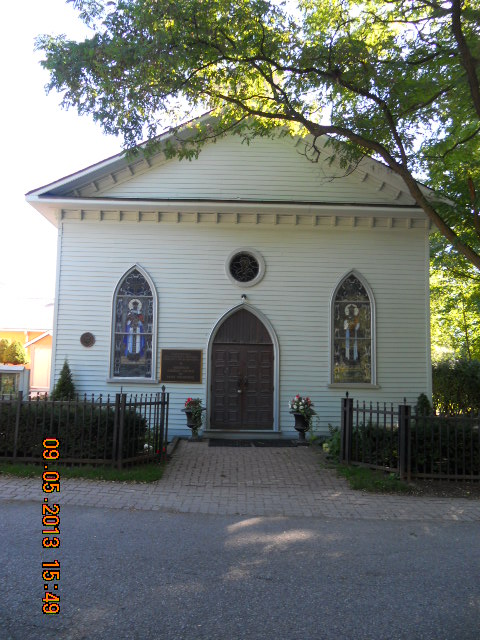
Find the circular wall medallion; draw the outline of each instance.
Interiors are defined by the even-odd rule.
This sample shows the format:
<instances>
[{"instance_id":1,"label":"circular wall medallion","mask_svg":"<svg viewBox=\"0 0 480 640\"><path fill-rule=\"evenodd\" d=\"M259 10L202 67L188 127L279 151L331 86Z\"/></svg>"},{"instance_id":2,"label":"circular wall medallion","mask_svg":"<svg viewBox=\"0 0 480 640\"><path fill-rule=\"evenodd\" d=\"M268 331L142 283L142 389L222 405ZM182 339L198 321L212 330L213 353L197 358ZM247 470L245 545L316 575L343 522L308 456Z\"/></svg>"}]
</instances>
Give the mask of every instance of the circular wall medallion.
<instances>
[{"instance_id":1,"label":"circular wall medallion","mask_svg":"<svg viewBox=\"0 0 480 640\"><path fill-rule=\"evenodd\" d=\"M95 343L95 337L91 332L86 332L81 335L80 340L81 344L85 347L92 347Z\"/></svg>"},{"instance_id":2,"label":"circular wall medallion","mask_svg":"<svg viewBox=\"0 0 480 640\"><path fill-rule=\"evenodd\" d=\"M230 280L238 286L245 287L249 287L255 285L263 278L265 271L265 263L262 256L255 250L248 248L234 250L228 257L226 263L226 273Z\"/></svg>"}]
</instances>

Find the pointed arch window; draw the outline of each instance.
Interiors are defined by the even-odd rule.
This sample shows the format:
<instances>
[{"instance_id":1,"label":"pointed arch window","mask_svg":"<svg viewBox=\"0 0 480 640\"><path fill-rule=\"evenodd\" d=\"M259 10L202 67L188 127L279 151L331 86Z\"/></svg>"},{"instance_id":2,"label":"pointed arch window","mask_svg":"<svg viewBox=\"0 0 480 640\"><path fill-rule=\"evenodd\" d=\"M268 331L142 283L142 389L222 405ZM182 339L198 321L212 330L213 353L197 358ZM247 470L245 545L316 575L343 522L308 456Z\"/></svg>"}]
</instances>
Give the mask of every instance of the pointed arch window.
<instances>
[{"instance_id":1,"label":"pointed arch window","mask_svg":"<svg viewBox=\"0 0 480 640\"><path fill-rule=\"evenodd\" d=\"M156 368L156 311L157 303L155 289L151 280L143 269L135 265L122 278L116 288L113 302L111 367L110 378L115 380L122 379L136 379L140 381L154 381Z\"/></svg>"},{"instance_id":2,"label":"pointed arch window","mask_svg":"<svg viewBox=\"0 0 480 640\"><path fill-rule=\"evenodd\" d=\"M333 297L332 308L333 345L332 352L332 383L365 384L375 384L375 359L374 322L375 308L373 295L369 287L357 273L351 272L341 282L336 289Z\"/></svg>"}]
</instances>

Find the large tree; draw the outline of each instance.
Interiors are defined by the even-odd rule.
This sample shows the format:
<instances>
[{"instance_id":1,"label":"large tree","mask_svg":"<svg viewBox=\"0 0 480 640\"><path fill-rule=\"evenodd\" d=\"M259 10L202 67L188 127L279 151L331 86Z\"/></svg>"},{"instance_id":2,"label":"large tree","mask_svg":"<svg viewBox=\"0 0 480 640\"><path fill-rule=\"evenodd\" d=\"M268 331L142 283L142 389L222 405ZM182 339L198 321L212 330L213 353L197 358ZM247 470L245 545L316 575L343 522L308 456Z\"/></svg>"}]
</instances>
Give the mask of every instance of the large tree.
<instances>
[{"instance_id":1,"label":"large tree","mask_svg":"<svg viewBox=\"0 0 480 640\"><path fill-rule=\"evenodd\" d=\"M432 269L432 276L430 281L431 303L431 329L432 357L435 362L445 359L452 360L464 359L469 361L475 359L480 360L480 282L455 276L455 270L441 269Z\"/></svg>"},{"instance_id":2,"label":"large tree","mask_svg":"<svg viewBox=\"0 0 480 640\"><path fill-rule=\"evenodd\" d=\"M463 262L480 270L479 158L480 146L480 0L300 0L296 3L261 0L67 0L77 7L83 20L92 27L92 37L77 43L61 37L41 36L37 45L45 54L44 66L51 73L50 87L63 93L63 105L91 115L110 133L123 134L126 148L133 148L145 135L152 141L167 123L182 121L193 109L209 109L214 117L197 126L195 135L185 143L168 151L186 155L197 153L204 142L232 129L246 137L296 131L312 134L312 159L318 138L327 135L333 152L342 153L346 166L368 154L381 160L403 179L408 191L445 238L444 252L462 256ZM419 175L433 181L443 198L429 199L416 180ZM448 190L453 182L469 195L467 200L458 204L456 189Z\"/></svg>"},{"instance_id":3,"label":"large tree","mask_svg":"<svg viewBox=\"0 0 480 640\"><path fill-rule=\"evenodd\" d=\"M7 344L6 348L3 351L2 357L2 361L7 364L20 365L28 363L27 355L25 350L21 342L17 341L13 341L12 343Z\"/></svg>"}]
</instances>

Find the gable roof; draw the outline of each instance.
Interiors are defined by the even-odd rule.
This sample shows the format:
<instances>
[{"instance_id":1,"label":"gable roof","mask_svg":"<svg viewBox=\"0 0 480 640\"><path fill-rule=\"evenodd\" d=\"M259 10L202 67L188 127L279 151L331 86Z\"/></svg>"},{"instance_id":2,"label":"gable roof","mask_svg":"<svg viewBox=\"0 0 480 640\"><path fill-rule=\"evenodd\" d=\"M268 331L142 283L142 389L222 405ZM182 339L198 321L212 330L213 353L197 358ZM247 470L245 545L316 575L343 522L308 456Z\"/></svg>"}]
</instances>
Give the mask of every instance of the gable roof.
<instances>
[{"instance_id":1,"label":"gable roof","mask_svg":"<svg viewBox=\"0 0 480 640\"><path fill-rule=\"evenodd\" d=\"M205 145L198 158L190 160L167 159L162 150L150 157L146 156L141 146L134 157L123 152L26 194L27 201L56 225L58 211L64 209L82 209L96 207L102 210L112 210L147 207L160 210L169 204L174 204L178 208L187 203L231 203L317 205L356 207L386 207L398 210L404 208L420 210L407 190L401 178L380 162L365 157L356 166L340 167L340 160L326 144L326 140L316 144L320 151L313 162L309 157L310 137L255 138L248 144L244 144L239 136L231 134ZM161 137L160 142L166 142L173 134L169 132Z\"/></svg>"},{"instance_id":2,"label":"gable roof","mask_svg":"<svg viewBox=\"0 0 480 640\"><path fill-rule=\"evenodd\" d=\"M44 339L49 336L52 338L53 334L52 330L48 330L43 333L35 338L32 339L27 342L23 345L25 349L26 348L29 347L34 344Z\"/></svg>"}]
</instances>

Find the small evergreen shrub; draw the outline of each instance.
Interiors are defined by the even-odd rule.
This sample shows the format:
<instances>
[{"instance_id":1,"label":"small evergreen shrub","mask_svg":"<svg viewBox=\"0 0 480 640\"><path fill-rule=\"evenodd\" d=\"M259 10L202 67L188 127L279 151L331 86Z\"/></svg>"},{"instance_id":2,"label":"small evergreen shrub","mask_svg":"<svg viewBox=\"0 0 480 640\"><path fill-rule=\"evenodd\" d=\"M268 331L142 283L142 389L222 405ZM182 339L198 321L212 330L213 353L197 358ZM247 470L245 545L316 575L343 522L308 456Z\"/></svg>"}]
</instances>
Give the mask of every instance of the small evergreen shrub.
<instances>
[{"instance_id":1,"label":"small evergreen shrub","mask_svg":"<svg viewBox=\"0 0 480 640\"><path fill-rule=\"evenodd\" d=\"M421 393L418 397L414 410L416 415L431 415L433 411L432 406L428 398L425 393Z\"/></svg>"},{"instance_id":2,"label":"small evergreen shrub","mask_svg":"<svg viewBox=\"0 0 480 640\"><path fill-rule=\"evenodd\" d=\"M74 400L76 396L76 392L71 371L67 360L65 360L57 382L51 395L51 399L56 401L65 400Z\"/></svg>"}]
</instances>

